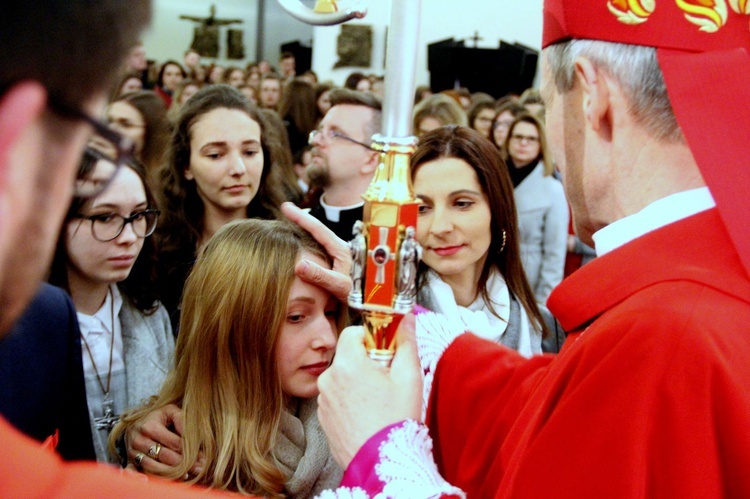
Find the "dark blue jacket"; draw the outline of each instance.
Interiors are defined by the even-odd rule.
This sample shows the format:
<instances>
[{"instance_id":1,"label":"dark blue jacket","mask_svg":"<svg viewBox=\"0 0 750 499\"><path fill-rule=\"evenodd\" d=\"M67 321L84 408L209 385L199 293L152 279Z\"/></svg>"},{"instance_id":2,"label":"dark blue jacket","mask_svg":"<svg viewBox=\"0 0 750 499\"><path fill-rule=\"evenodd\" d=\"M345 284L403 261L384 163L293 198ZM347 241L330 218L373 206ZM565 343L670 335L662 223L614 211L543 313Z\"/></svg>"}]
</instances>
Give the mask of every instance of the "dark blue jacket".
<instances>
[{"instance_id":1,"label":"dark blue jacket","mask_svg":"<svg viewBox=\"0 0 750 499\"><path fill-rule=\"evenodd\" d=\"M44 283L36 296L12 330L0 343L0 413L12 424L25 433L41 442L59 430L58 452L67 460L95 459L88 413L83 375L80 332L74 307L70 298L62 289Z\"/></svg>"}]
</instances>

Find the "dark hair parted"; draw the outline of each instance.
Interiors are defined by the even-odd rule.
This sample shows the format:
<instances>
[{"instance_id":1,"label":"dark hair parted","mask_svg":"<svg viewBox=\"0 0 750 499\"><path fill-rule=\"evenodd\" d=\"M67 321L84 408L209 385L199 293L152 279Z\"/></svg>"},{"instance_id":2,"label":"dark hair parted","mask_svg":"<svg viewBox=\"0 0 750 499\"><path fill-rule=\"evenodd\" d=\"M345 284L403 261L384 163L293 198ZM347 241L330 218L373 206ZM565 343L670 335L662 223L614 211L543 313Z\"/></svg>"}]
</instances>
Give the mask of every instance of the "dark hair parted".
<instances>
[{"instance_id":1,"label":"dark hair parted","mask_svg":"<svg viewBox=\"0 0 750 499\"><path fill-rule=\"evenodd\" d=\"M477 292L491 305L487 289L487 283L493 266L501 273L510 291L521 303L533 324L546 336L547 332L534 296L524 271L521 259L517 216L512 183L503 160L499 152L490 141L474 130L464 126L448 125L424 134L420 139L417 149L411 160L411 176L413 180L417 172L425 163L444 158L455 158L465 161L474 171L487 199L491 215L490 225L491 241L486 260L479 279ZM427 266L421 261L418 276L419 286L424 285L424 277ZM503 229L506 233L505 246L503 249Z\"/></svg>"},{"instance_id":2,"label":"dark hair parted","mask_svg":"<svg viewBox=\"0 0 750 499\"><path fill-rule=\"evenodd\" d=\"M163 101L155 92L145 90L123 94L112 102L124 102L134 107L142 116L145 124L143 148L139 157L146 168L148 177L153 177L155 171L161 164L169 138L170 126L167 117L167 111Z\"/></svg>"},{"instance_id":3,"label":"dark hair parted","mask_svg":"<svg viewBox=\"0 0 750 499\"><path fill-rule=\"evenodd\" d=\"M167 60L169 61L164 62L161 67L158 74L157 83L158 86L163 88L163 79L164 73L169 65L173 65L179 68L181 72L183 78L187 78L187 74L181 64L176 61L172 60Z\"/></svg>"},{"instance_id":4,"label":"dark hair parted","mask_svg":"<svg viewBox=\"0 0 750 499\"><path fill-rule=\"evenodd\" d=\"M0 77L0 96L17 81L32 80L41 83L48 91L69 106L79 108L93 97L108 91L118 78L126 54L137 42L141 29L147 25L151 16L151 3L147 0L103 0L95 2L88 0L43 0L33 2L5 1L0 18Z\"/></svg>"},{"instance_id":5,"label":"dark hair parted","mask_svg":"<svg viewBox=\"0 0 750 499\"><path fill-rule=\"evenodd\" d=\"M205 114L217 109L240 110L260 125L261 133L261 147L264 158L264 165L257 193L246 208L247 218L275 219L280 215L278 209L280 197L273 186L267 181L274 160L266 138L266 122L256 107L240 92L231 86L223 84L214 84L203 88L187 101L183 107L171 136L168 158L161 172L162 197L160 205L162 210L162 222L157 230L157 234L160 247L160 271L164 273L162 281L183 282L194 259L197 246L203 230L204 204L198 193L195 182L185 179L185 171L190 165L192 128ZM170 312L176 309L182 285L174 296L168 297L166 291L163 301Z\"/></svg>"},{"instance_id":6,"label":"dark hair parted","mask_svg":"<svg viewBox=\"0 0 750 499\"><path fill-rule=\"evenodd\" d=\"M117 284L124 298L139 310L147 315L156 312L158 296L156 290L156 267L155 263L156 247L153 237L145 237L142 248L127 278ZM65 228L69 223L74 223L80 213L85 213L92 200L91 198L74 197L63 222L63 228L59 236L49 275L48 282L53 285L63 288L70 294L68 278L68 264L69 260L66 241L67 235ZM146 173L144 167L135 161L121 167L131 169L138 175L144 187L148 208L156 208L156 201L146 181ZM78 219L79 230L90 230L90 223L86 220Z\"/></svg>"},{"instance_id":7,"label":"dark hair parted","mask_svg":"<svg viewBox=\"0 0 750 499\"><path fill-rule=\"evenodd\" d=\"M524 111L516 116L510 126L503 147L503 155L506 160L510 157L509 148L509 144L516 126L520 123L527 123L536 127L539 137L540 152L536 159L542 161L544 165L544 175L547 176L554 174L554 163L550 149L547 141L545 127L541 120L536 116Z\"/></svg>"},{"instance_id":8,"label":"dark hair parted","mask_svg":"<svg viewBox=\"0 0 750 499\"><path fill-rule=\"evenodd\" d=\"M294 169L289 139L286 127L283 121L276 112L270 109L258 109L266 121L264 141L267 143L273 157L273 162L270 166L269 181L285 201L290 201L298 205L304 200L304 196L299 186Z\"/></svg>"},{"instance_id":9,"label":"dark hair parted","mask_svg":"<svg viewBox=\"0 0 750 499\"><path fill-rule=\"evenodd\" d=\"M299 132L306 136L315 128L316 122L316 106L315 89L307 82L299 78L294 78L284 87L279 109L279 116L293 124Z\"/></svg>"},{"instance_id":10,"label":"dark hair parted","mask_svg":"<svg viewBox=\"0 0 750 499\"><path fill-rule=\"evenodd\" d=\"M486 109L491 109L495 114L495 106L494 101L480 100L472 104L468 111L467 119L469 127L474 128L474 122L477 118L480 112Z\"/></svg>"}]
</instances>

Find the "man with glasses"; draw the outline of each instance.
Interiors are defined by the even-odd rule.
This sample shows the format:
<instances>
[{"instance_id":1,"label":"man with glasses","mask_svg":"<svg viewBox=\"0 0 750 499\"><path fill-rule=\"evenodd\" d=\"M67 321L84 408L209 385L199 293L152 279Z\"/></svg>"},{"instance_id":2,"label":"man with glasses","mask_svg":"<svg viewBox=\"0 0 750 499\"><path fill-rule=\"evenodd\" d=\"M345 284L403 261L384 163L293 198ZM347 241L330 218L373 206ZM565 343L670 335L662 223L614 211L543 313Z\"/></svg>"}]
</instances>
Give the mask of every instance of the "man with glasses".
<instances>
[{"instance_id":1,"label":"man with glasses","mask_svg":"<svg viewBox=\"0 0 750 499\"><path fill-rule=\"evenodd\" d=\"M0 23L0 87L0 345L17 338L5 338L33 296L48 268L61 223L73 195L92 196L103 190L132 152L132 143L112 132L94 116L101 115L106 98L127 53L150 18L150 2L146 0L80 0L23 2L12 0L4 3ZM0 416L0 446L4 454L0 466L0 497L158 497L162 498L206 497L206 493L131 477L96 464L64 464L55 453L23 435ZM81 161L82 152L93 134L99 134L105 155L93 161ZM55 355L54 348L60 345L55 336L65 332L46 331L49 339L38 343L42 354ZM22 375L25 368L34 375L35 367L1 364L0 371L4 379ZM116 220L116 228L129 221L138 230L150 231L147 215L145 228L140 219ZM62 404L79 403L71 398L62 400ZM51 435L50 444L54 446L55 436ZM100 237L112 236L106 230Z\"/></svg>"},{"instance_id":2,"label":"man with glasses","mask_svg":"<svg viewBox=\"0 0 750 499\"><path fill-rule=\"evenodd\" d=\"M370 148L371 137L381 131L381 102L375 95L345 89L335 89L330 93L331 108L322 120L318 128L309 135L312 147L312 161L307 170L311 185L322 189L322 194L317 204L312 207L310 213L328 227L340 238L348 242L352 237L352 230L355 222L362 219L364 202L362 198L371 182L379 161L379 154Z\"/></svg>"}]
</instances>

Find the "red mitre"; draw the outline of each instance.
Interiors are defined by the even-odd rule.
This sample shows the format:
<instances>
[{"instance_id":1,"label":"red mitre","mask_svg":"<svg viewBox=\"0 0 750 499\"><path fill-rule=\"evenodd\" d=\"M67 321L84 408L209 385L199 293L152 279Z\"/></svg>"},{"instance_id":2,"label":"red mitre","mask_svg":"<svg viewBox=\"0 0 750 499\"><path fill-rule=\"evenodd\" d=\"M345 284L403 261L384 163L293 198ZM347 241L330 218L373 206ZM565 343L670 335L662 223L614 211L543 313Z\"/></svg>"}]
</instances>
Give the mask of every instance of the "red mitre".
<instances>
[{"instance_id":1,"label":"red mitre","mask_svg":"<svg viewBox=\"0 0 750 499\"><path fill-rule=\"evenodd\" d=\"M750 128L750 0L545 0L543 47L569 39L590 39L655 47L675 115L701 172L713 195L724 223L746 270L750 275Z\"/></svg>"}]
</instances>

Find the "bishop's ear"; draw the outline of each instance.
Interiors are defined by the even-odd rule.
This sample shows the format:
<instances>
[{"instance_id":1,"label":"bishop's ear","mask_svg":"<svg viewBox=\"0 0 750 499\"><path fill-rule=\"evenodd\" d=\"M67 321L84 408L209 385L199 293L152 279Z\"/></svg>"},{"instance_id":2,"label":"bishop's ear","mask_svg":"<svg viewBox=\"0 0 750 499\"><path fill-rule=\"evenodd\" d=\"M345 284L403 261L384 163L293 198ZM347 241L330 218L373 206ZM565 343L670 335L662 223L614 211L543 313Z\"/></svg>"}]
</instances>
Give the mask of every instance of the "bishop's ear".
<instances>
[{"instance_id":1,"label":"bishop's ear","mask_svg":"<svg viewBox=\"0 0 750 499\"><path fill-rule=\"evenodd\" d=\"M578 83L581 87L582 94L581 103L584 116L589 125L595 131L599 132L608 131L610 128L610 108L611 104L610 81L603 72L592 63L592 61L584 57L579 57L575 62L575 77Z\"/></svg>"}]
</instances>

